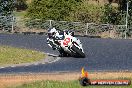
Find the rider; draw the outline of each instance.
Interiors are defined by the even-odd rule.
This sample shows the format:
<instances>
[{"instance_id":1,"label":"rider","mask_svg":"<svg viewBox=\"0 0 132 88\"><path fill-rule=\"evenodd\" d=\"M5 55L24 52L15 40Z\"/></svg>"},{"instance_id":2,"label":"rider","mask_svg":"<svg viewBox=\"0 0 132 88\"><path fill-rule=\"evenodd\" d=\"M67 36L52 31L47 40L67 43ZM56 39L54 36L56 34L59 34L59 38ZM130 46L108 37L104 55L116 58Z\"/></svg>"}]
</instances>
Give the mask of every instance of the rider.
<instances>
[{"instance_id":1,"label":"rider","mask_svg":"<svg viewBox=\"0 0 132 88\"><path fill-rule=\"evenodd\" d=\"M56 40L60 40L64 38L64 33L65 32L61 31L60 32L54 28L52 28L48 30L48 35L47 42L50 47L54 50L57 48L56 41Z\"/></svg>"},{"instance_id":2,"label":"rider","mask_svg":"<svg viewBox=\"0 0 132 88\"><path fill-rule=\"evenodd\" d=\"M47 42L50 47L54 50L58 48L57 43L59 43L55 41L59 40L63 40L66 34L70 34L69 33L73 36L74 36L74 32L70 31L66 31L56 30L54 27L48 30L48 35Z\"/></svg>"}]
</instances>

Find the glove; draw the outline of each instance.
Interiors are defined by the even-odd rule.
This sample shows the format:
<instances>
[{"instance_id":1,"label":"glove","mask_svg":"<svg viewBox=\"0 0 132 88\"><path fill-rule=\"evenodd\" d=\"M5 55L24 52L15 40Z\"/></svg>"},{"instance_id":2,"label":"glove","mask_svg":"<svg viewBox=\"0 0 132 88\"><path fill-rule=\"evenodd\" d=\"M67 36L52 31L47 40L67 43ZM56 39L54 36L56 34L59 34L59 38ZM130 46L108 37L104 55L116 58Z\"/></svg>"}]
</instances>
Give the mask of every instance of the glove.
<instances>
[{"instance_id":1,"label":"glove","mask_svg":"<svg viewBox=\"0 0 132 88\"><path fill-rule=\"evenodd\" d=\"M52 45L52 49L55 50L56 50L56 46L54 45Z\"/></svg>"}]
</instances>

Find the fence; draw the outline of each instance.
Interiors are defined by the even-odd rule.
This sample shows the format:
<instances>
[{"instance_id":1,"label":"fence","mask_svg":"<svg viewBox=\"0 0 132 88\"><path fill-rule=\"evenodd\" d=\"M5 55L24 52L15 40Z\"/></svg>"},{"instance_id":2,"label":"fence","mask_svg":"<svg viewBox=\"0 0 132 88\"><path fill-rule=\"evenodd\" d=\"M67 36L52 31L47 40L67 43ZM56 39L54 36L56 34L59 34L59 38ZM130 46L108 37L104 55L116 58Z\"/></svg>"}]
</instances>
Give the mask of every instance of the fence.
<instances>
[{"instance_id":1,"label":"fence","mask_svg":"<svg viewBox=\"0 0 132 88\"><path fill-rule=\"evenodd\" d=\"M0 16L0 31L4 31L13 32L13 31L14 27L13 29L15 20L14 18L11 14L10 16Z\"/></svg>"},{"instance_id":2,"label":"fence","mask_svg":"<svg viewBox=\"0 0 132 88\"><path fill-rule=\"evenodd\" d=\"M42 33L47 32L47 29L51 27L54 27L60 30L72 30L74 31L76 35L85 36L93 37L110 38L116 38L118 39L125 38L126 35L128 39L129 38L132 38L132 28L129 27L127 31L125 25L118 25L102 24L89 23L75 22L59 21L50 20L46 21L37 19L35 20L23 19L25 20L18 18L16 18L16 19L12 17L11 19L12 19L8 24L11 24L11 26L10 26L6 29L5 30L7 23L7 22L5 19L6 22L2 22L2 20L0 20L1 25L3 25L5 26L0 26L0 28L3 28L3 31L8 30L12 31L10 32L15 32L19 33L28 32L35 34L37 33L44 34ZM16 21L13 20L15 19Z\"/></svg>"}]
</instances>

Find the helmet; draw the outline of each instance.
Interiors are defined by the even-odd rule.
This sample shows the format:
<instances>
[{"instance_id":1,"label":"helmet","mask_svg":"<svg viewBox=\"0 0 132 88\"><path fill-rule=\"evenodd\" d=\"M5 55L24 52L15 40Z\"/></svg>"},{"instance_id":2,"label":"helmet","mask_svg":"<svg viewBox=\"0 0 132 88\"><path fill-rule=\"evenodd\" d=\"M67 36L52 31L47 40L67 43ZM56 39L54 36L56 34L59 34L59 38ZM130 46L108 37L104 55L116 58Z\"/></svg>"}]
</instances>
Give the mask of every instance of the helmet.
<instances>
[{"instance_id":1,"label":"helmet","mask_svg":"<svg viewBox=\"0 0 132 88\"><path fill-rule=\"evenodd\" d=\"M55 37L55 35L57 32L58 31L54 28L50 29L49 28L48 34L49 38L51 38Z\"/></svg>"}]
</instances>

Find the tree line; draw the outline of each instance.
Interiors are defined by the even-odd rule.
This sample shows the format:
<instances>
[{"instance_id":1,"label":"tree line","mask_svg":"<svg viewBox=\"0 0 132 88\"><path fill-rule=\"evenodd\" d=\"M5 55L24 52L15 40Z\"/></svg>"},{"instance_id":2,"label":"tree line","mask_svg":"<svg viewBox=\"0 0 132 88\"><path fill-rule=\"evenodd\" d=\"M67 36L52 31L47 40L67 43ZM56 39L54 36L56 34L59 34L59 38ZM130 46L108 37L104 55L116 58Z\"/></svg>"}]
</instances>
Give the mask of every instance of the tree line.
<instances>
[{"instance_id":1,"label":"tree line","mask_svg":"<svg viewBox=\"0 0 132 88\"><path fill-rule=\"evenodd\" d=\"M87 23L91 22L100 23L120 24L124 24L125 23L126 9L126 5L127 1L132 1L132 0L115 0L118 4L118 6L112 6L111 3L114 0L107 0L110 2L104 5L97 5L89 4L88 0L31 0L33 1L29 4L25 3L28 1L26 0L1 0L0 3L0 14L3 15L9 14L14 10L18 11L25 10L27 11L26 17L33 19L51 20L55 20L60 21L64 20L67 21L78 21ZM129 20L129 24L131 24L132 14L132 3L130 3L129 12L129 17L128 15Z\"/></svg>"},{"instance_id":2,"label":"tree line","mask_svg":"<svg viewBox=\"0 0 132 88\"><path fill-rule=\"evenodd\" d=\"M29 7L28 6L26 2L28 0L0 0L0 16L5 16L9 15L15 10L19 11L20 10L25 10Z\"/></svg>"}]
</instances>

